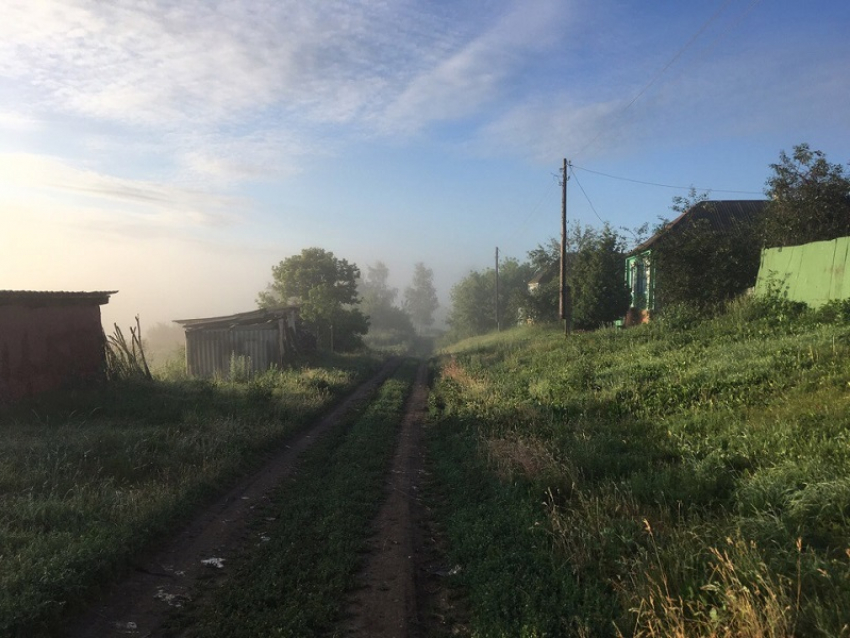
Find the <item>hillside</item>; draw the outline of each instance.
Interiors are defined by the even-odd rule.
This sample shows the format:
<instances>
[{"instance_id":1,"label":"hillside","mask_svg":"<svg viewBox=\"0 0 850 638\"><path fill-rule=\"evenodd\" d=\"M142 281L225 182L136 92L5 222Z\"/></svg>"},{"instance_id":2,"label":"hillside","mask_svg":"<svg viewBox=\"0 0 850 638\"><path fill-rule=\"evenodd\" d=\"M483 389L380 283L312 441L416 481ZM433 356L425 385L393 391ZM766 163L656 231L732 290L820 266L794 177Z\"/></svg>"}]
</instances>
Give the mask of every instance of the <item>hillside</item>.
<instances>
[{"instance_id":1,"label":"hillside","mask_svg":"<svg viewBox=\"0 0 850 638\"><path fill-rule=\"evenodd\" d=\"M438 508L448 537L452 562L461 568L456 584L467 594L473 635L693 636L847 636L850 585L850 327L838 320L841 312L806 313L788 302L741 300L723 317L701 323L684 316L637 328L564 336L558 328L527 327L460 343L444 351L433 396L429 444L435 475L443 497Z\"/></svg>"}]
</instances>

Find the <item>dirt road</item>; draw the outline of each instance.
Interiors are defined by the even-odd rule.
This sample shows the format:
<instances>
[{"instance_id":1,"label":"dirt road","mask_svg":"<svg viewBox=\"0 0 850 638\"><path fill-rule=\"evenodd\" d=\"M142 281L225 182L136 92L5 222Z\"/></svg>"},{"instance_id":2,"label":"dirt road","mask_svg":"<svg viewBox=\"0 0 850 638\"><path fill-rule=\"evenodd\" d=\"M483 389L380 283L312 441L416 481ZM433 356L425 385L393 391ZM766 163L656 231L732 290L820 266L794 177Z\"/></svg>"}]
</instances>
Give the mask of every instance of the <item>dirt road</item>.
<instances>
[{"instance_id":1,"label":"dirt road","mask_svg":"<svg viewBox=\"0 0 850 638\"><path fill-rule=\"evenodd\" d=\"M198 582L216 563L202 563L214 559L228 559L244 545L248 537L248 526L255 505L261 503L267 493L292 473L302 452L327 431L358 403L366 399L398 366L398 361L387 363L376 376L361 386L332 412L313 427L292 440L258 472L232 489L226 496L203 512L169 542L152 555L139 558L135 570L111 589L106 597L70 625L66 635L70 638L97 638L162 635L160 630L174 606L190 597Z\"/></svg>"},{"instance_id":2,"label":"dirt road","mask_svg":"<svg viewBox=\"0 0 850 638\"><path fill-rule=\"evenodd\" d=\"M387 482L387 497L374 524L374 533L369 541L370 553L367 563L359 578L360 587L348 600L348 618L343 627L345 635L381 638L413 637L419 635L420 619L416 584L418 571L422 569L421 556L418 546L421 541L418 526L422 524L422 513L418 495L423 469L421 445L421 427L427 405L427 366L421 363L411 397L408 401L391 470Z\"/></svg>"}]
</instances>

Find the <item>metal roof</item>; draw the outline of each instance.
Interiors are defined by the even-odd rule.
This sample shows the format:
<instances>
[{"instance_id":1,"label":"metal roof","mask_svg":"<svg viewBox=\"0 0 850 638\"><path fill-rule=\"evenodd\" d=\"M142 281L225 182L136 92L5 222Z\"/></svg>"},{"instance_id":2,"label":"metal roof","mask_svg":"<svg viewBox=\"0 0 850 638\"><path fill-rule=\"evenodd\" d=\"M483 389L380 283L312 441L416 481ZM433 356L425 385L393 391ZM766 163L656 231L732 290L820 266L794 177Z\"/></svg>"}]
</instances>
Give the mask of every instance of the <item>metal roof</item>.
<instances>
[{"instance_id":1,"label":"metal roof","mask_svg":"<svg viewBox=\"0 0 850 638\"><path fill-rule=\"evenodd\" d=\"M747 223L755 221L767 203L767 200L707 200L696 204L684 212L667 225L664 229L630 251L629 256L648 250L665 235L672 231L685 228L690 224L704 220L715 230L729 230L737 223L743 222Z\"/></svg>"},{"instance_id":2,"label":"metal roof","mask_svg":"<svg viewBox=\"0 0 850 638\"><path fill-rule=\"evenodd\" d=\"M299 310L299 306L284 306L272 308L264 308L253 311L224 316L204 318L172 320L188 330L204 328L220 328L268 323L285 317L293 311Z\"/></svg>"},{"instance_id":3,"label":"metal roof","mask_svg":"<svg viewBox=\"0 0 850 638\"><path fill-rule=\"evenodd\" d=\"M79 291L32 291L10 290L0 290L0 305L81 305L92 304L103 305L108 303L111 296L119 291L93 291L89 292Z\"/></svg>"}]
</instances>

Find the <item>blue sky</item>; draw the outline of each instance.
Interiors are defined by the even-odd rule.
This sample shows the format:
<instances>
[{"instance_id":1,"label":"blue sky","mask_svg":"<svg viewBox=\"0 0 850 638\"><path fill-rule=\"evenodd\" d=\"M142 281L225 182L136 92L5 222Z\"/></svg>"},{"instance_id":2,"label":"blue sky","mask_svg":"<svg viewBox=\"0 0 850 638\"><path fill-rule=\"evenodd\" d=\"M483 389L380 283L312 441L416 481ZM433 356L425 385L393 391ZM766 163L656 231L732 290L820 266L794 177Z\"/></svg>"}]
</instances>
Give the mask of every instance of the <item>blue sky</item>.
<instances>
[{"instance_id":1,"label":"blue sky","mask_svg":"<svg viewBox=\"0 0 850 638\"><path fill-rule=\"evenodd\" d=\"M393 286L406 287L417 260L432 268L444 307L451 287L471 269L489 267L497 245L503 256L518 258L559 231L560 201L557 173L564 156L575 165L569 185L569 217L582 223L634 227L670 214L671 199L687 192L598 175L710 190L713 198L758 198L779 152L805 141L839 164L850 160L850 7L846 0L787 1L489 0L438 2L404 0L331 2L182 0L166 1L5 0L0 12L0 289L121 290L104 310L105 323L130 324L138 312L144 324L251 310L275 263L314 245L365 267L381 259L389 266Z\"/></svg>"}]
</instances>

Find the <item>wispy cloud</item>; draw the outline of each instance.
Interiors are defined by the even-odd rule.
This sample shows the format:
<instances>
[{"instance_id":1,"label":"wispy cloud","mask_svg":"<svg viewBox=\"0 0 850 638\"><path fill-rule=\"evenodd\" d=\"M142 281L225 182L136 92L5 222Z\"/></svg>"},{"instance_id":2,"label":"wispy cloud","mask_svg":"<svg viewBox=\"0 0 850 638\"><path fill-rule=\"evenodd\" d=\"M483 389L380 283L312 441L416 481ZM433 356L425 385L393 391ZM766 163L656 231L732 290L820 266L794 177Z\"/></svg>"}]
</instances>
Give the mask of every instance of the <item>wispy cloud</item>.
<instances>
[{"instance_id":1,"label":"wispy cloud","mask_svg":"<svg viewBox=\"0 0 850 638\"><path fill-rule=\"evenodd\" d=\"M516 7L497 18L495 24L448 56L418 74L389 105L385 114L386 124L392 129L413 131L432 121L450 120L471 115L507 92L514 77L530 64L532 53L541 53L557 34L564 35L566 16L566 3L536 0Z\"/></svg>"},{"instance_id":2,"label":"wispy cloud","mask_svg":"<svg viewBox=\"0 0 850 638\"><path fill-rule=\"evenodd\" d=\"M112 217L130 217L142 220L148 225L173 227L213 227L234 223L237 218L234 211L248 209L248 202L235 197L213 194L169 184L117 177L74 167L59 159L29 153L1 153L0 158L0 184L12 188L28 187L47 192L74 194L89 200L90 204L102 208L109 208Z\"/></svg>"}]
</instances>

